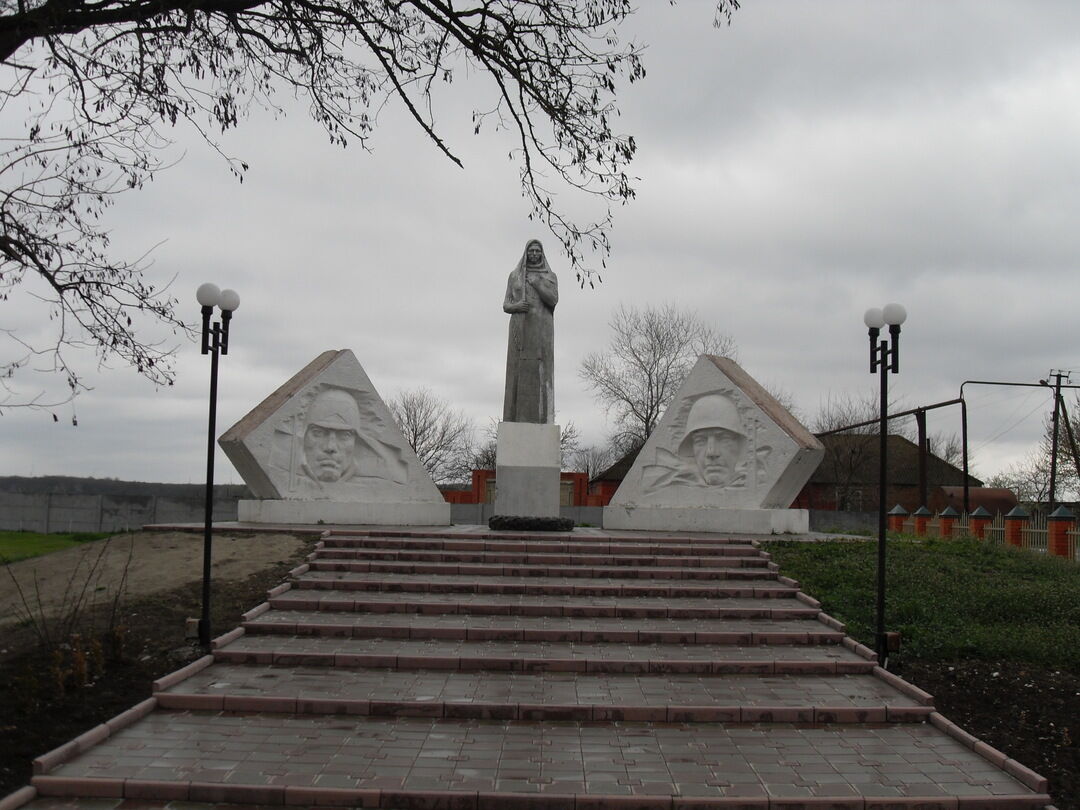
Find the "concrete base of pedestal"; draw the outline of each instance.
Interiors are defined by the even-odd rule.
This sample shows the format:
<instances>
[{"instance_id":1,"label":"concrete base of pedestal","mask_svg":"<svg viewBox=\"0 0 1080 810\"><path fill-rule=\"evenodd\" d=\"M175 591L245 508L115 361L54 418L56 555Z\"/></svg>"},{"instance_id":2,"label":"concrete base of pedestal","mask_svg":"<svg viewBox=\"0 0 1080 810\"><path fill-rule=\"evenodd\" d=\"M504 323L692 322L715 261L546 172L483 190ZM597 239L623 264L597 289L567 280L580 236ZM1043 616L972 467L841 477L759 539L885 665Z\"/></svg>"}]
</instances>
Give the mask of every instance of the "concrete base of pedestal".
<instances>
[{"instance_id":1,"label":"concrete base of pedestal","mask_svg":"<svg viewBox=\"0 0 1080 810\"><path fill-rule=\"evenodd\" d=\"M333 501L271 500L240 500L238 504L238 520L242 522L264 523L311 524L325 523L329 525L344 524L401 526L434 526L451 525L451 507L450 503L416 502L391 502L369 503Z\"/></svg>"},{"instance_id":2,"label":"concrete base of pedestal","mask_svg":"<svg viewBox=\"0 0 1080 810\"><path fill-rule=\"evenodd\" d=\"M607 506L603 512L603 529L631 530L708 532L719 533L764 534L804 533L809 531L809 511L804 509L725 509L698 508Z\"/></svg>"},{"instance_id":3,"label":"concrete base of pedestal","mask_svg":"<svg viewBox=\"0 0 1080 810\"><path fill-rule=\"evenodd\" d=\"M498 427L497 442L495 515L505 516L559 517L560 512L560 430L559 425L506 422L501 422Z\"/></svg>"}]
</instances>

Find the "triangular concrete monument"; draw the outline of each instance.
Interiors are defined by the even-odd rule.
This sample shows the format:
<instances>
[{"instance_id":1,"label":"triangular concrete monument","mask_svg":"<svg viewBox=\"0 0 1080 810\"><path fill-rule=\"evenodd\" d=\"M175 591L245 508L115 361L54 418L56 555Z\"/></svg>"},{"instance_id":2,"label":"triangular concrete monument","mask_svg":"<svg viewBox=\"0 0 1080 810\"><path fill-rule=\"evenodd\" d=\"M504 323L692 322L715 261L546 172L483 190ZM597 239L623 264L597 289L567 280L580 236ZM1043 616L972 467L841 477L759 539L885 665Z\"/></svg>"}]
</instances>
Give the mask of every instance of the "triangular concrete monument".
<instances>
[{"instance_id":1,"label":"triangular concrete monument","mask_svg":"<svg viewBox=\"0 0 1080 810\"><path fill-rule=\"evenodd\" d=\"M604 528L763 533L808 531L808 511L788 508L824 456L824 447L795 417L730 358L702 355L689 374L604 512Z\"/></svg>"},{"instance_id":2,"label":"triangular concrete monument","mask_svg":"<svg viewBox=\"0 0 1080 810\"><path fill-rule=\"evenodd\" d=\"M219 439L219 443L258 500L239 502L239 520L256 522L418 525L449 525L450 508L409 445L354 354L348 350L325 351L252 410Z\"/></svg>"}]
</instances>

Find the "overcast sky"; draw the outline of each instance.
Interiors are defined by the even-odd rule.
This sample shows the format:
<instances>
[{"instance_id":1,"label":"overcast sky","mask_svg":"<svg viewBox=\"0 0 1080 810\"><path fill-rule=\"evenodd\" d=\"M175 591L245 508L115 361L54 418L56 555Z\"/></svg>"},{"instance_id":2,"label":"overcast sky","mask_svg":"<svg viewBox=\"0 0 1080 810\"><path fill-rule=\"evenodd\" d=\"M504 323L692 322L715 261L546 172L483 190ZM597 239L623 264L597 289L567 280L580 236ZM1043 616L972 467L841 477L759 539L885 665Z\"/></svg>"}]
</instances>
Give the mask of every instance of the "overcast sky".
<instances>
[{"instance_id":1,"label":"overcast sky","mask_svg":"<svg viewBox=\"0 0 1080 810\"><path fill-rule=\"evenodd\" d=\"M116 250L132 256L153 248L151 277L168 282L192 322L199 316L194 289L207 279L241 293L228 357L222 359L218 424L221 433L322 350L351 348L382 395L424 385L483 424L501 413L508 317L500 310L506 279L530 237L542 238L562 287L556 318L556 406L560 423L573 419L587 443L602 443L609 425L577 374L582 356L607 342L609 314L618 306L674 302L736 338L742 367L769 387L787 391L808 423L829 397L876 396L862 312L895 300L907 306L900 374L890 384L906 408L954 398L967 379L1036 382L1052 368L1080 370L1076 315L1080 236L1080 5L1074 2L977 0L915 4L858 0L746 0L729 27L712 28L712 2L648 0L623 35L646 43L647 78L620 93L621 127L637 138L638 200L617 211L609 266L596 290L579 289L554 240L529 219L505 138L494 132L472 135L470 114L490 98L486 83L460 75L435 105L442 134L466 166L455 168L396 107L383 109L370 151L333 147L299 104L281 121L257 112L222 144L252 166L241 186L219 158L188 132L176 131L178 163L143 190L125 195L107 215ZM204 479L209 361L186 341L178 348L176 386L157 389L127 368L92 370L89 392L58 414L9 407L0 418L5 474L63 474L196 483ZM1045 389L967 387L975 473L985 477L1022 458L1037 441L1051 401ZM930 432L959 432L959 413L950 408L930 415ZM33 328L28 313L2 303L4 327ZM218 454L218 482L241 481L226 458Z\"/></svg>"}]
</instances>

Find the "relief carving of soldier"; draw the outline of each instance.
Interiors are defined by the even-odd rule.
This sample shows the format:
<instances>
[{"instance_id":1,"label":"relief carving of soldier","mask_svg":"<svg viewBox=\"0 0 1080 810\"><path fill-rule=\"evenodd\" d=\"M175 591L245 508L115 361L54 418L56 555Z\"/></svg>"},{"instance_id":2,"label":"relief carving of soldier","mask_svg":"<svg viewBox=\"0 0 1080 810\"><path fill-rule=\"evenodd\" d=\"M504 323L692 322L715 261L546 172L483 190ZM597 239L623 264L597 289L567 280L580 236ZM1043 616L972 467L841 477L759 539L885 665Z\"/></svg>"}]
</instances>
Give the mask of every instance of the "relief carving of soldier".
<instances>
[{"instance_id":1,"label":"relief carving of soldier","mask_svg":"<svg viewBox=\"0 0 1080 810\"><path fill-rule=\"evenodd\" d=\"M741 417L734 401L723 394L716 393L703 396L695 400L687 413L685 426L675 452L664 448L657 449L654 463L643 468L643 486L647 491L669 486L703 487L725 489L745 487L753 474L752 465L753 458L747 455L749 432Z\"/></svg>"},{"instance_id":2,"label":"relief carving of soldier","mask_svg":"<svg viewBox=\"0 0 1080 810\"><path fill-rule=\"evenodd\" d=\"M366 492L385 490L387 486L406 483L407 465L399 448L378 439L365 428L365 420L356 397L345 389L329 387L318 391L302 413L284 423L278 430L298 450L289 466L292 472L290 490L294 496L340 499L347 499L359 490Z\"/></svg>"}]
</instances>

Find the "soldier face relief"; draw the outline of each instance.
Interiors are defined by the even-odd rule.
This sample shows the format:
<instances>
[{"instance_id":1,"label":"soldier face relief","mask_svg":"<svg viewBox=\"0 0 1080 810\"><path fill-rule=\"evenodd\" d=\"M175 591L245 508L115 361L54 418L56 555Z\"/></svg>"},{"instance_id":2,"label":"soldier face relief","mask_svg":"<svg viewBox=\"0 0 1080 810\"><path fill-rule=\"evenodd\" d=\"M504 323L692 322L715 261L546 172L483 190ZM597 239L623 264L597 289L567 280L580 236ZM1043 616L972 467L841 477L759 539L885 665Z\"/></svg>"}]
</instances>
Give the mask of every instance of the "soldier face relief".
<instances>
[{"instance_id":1,"label":"soldier face relief","mask_svg":"<svg viewBox=\"0 0 1080 810\"><path fill-rule=\"evenodd\" d=\"M311 424L305 432L304 441L304 452L309 468L316 479L325 482L332 482L340 480L351 466L355 451L356 435L351 429L334 429Z\"/></svg>"},{"instance_id":2,"label":"soldier face relief","mask_svg":"<svg viewBox=\"0 0 1080 810\"><path fill-rule=\"evenodd\" d=\"M701 477L705 483L712 486L729 484L742 453L743 438L730 430L715 427L696 430L690 437L694 458Z\"/></svg>"}]
</instances>

